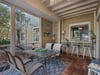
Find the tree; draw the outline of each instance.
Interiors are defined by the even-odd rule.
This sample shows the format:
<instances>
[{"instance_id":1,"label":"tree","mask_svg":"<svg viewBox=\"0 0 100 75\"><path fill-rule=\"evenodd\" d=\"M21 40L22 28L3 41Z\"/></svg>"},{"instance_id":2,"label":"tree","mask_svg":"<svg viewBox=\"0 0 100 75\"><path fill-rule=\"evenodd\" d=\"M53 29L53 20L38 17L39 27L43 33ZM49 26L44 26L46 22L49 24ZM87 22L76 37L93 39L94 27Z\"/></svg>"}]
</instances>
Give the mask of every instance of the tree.
<instances>
[{"instance_id":1,"label":"tree","mask_svg":"<svg viewBox=\"0 0 100 75\"><path fill-rule=\"evenodd\" d=\"M10 20L10 12L9 7L5 6L7 5L0 4L0 41L6 39L8 39L9 30Z\"/></svg>"},{"instance_id":2,"label":"tree","mask_svg":"<svg viewBox=\"0 0 100 75\"><path fill-rule=\"evenodd\" d=\"M20 44L20 32L22 25L23 27L22 23L24 22L25 16L23 13L24 12L20 12L22 11L17 9L16 12L16 20L17 30L16 28L17 34L17 43Z\"/></svg>"},{"instance_id":3,"label":"tree","mask_svg":"<svg viewBox=\"0 0 100 75\"><path fill-rule=\"evenodd\" d=\"M17 9L16 12L16 21L20 23L21 24L25 21L26 17L26 16L22 11Z\"/></svg>"}]
</instances>

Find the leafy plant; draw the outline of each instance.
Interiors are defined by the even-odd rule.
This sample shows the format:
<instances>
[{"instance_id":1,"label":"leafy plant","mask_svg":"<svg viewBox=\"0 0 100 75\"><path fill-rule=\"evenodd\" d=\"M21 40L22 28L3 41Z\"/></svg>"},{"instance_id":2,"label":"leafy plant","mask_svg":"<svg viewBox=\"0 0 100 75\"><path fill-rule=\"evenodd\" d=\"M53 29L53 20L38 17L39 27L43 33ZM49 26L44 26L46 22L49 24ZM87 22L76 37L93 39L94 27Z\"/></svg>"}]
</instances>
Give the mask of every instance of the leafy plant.
<instances>
[{"instance_id":1,"label":"leafy plant","mask_svg":"<svg viewBox=\"0 0 100 75\"><path fill-rule=\"evenodd\" d=\"M91 39L95 39L96 37L96 36L93 31L88 32L90 33L90 35Z\"/></svg>"},{"instance_id":2,"label":"leafy plant","mask_svg":"<svg viewBox=\"0 0 100 75\"><path fill-rule=\"evenodd\" d=\"M2 39L4 40L0 40L0 45L9 44L10 44L10 40L6 40Z\"/></svg>"},{"instance_id":3,"label":"leafy plant","mask_svg":"<svg viewBox=\"0 0 100 75\"><path fill-rule=\"evenodd\" d=\"M8 39L9 30L9 26L10 16L10 12L8 7L7 6L0 3L0 40L7 39Z\"/></svg>"},{"instance_id":4,"label":"leafy plant","mask_svg":"<svg viewBox=\"0 0 100 75\"><path fill-rule=\"evenodd\" d=\"M63 38L67 41L70 41L66 38Z\"/></svg>"}]
</instances>

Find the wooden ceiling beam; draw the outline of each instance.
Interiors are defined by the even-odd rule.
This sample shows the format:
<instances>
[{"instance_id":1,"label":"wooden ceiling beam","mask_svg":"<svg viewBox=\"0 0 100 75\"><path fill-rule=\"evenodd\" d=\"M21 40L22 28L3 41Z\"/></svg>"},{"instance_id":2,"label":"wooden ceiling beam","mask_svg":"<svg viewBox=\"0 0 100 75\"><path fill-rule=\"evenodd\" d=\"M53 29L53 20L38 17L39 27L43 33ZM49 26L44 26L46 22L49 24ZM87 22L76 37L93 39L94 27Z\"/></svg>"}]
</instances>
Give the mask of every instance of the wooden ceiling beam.
<instances>
[{"instance_id":1,"label":"wooden ceiling beam","mask_svg":"<svg viewBox=\"0 0 100 75\"><path fill-rule=\"evenodd\" d=\"M83 15L94 13L94 11L90 11L90 12L77 14L76 15L72 15L64 17L61 18L65 19L70 18Z\"/></svg>"},{"instance_id":2,"label":"wooden ceiling beam","mask_svg":"<svg viewBox=\"0 0 100 75\"><path fill-rule=\"evenodd\" d=\"M91 12L92 12L96 10L96 8L91 8L93 9L84 10L79 12L67 14L66 15L60 16L58 17L66 18L64 17L74 16L80 14Z\"/></svg>"},{"instance_id":3,"label":"wooden ceiling beam","mask_svg":"<svg viewBox=\"0 0 100 75\"><path fill-rule=\"evenodd\" d=\"M86 6L94 3L98 3L97 2L96 0L90 0L82 3L76 4L75 4L69 7L63 8L54 12L57 14L58 14L62 12L66 11L80 7L85 6L86 4Z\"/></svg>"},{"instance_id":4,"label":"wooden ceiling beam","mask_svg":"<svg viewBox=\"0 0 100 75\"><path fill-rule=\"evenodd\" d=\"M70 13L77 12L84 10L86 10L91 9L95 7L96 9L97 3L89 5L83 7L77 8L72 10L66 11L57 15L62 16Z\"/></svg>"},{"instance_id":5,"label":"wooden ceiling beam","mask_svg":"<svg viewBox=\"0 0 100 75\"><path fill-rule=\"evenodd\" d=\"M53 11L55 11L65 7L71 5L75 3L80 2L80 0L75 0L71 1L68 1L70 2L64 1L66 2L56 7L52 8Z\"/></svg>"}]
</instances>

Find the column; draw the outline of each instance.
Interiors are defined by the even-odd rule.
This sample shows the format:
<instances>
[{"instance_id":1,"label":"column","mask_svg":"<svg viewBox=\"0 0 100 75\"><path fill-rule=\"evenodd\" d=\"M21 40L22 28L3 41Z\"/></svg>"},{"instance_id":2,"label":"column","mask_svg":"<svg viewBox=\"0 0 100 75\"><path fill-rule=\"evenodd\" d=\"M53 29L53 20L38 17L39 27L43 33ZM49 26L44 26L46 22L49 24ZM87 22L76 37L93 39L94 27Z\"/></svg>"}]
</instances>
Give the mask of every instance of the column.
<instances>
[{"instance_id":1,"label":"column","mask_svg":"<svg viewBox=\"0 0 100 75\"><path fill-rule=\"evenodd\" d=\"M96 11L94 11L94 32L95 36L97 32L97 28L96 15ZM94 44L94 48L93 57L96 58L96 44Z\"/></svg>"},{"instance_id":2,"label":"column","mask_svg":"<svg viewBox=\"0 0 100 75\"><path fill-rule=\"evenodd\" d=\"M40 48L42 48L42 18L40 16L39 20L40 24L39 29L39 36Z\"/></svg>"},{"instance_id":3,"label":"column","mask_svg":"<svg viewBox=\"0 0 100 75\"><path fill-rule=\"evenodd\" d=\"M10 38L10 51L14 56L15 54L15 44L16 36L15 33L16 35L15 26L15 16L16 18L15 10L15 6L11 6L11 25Z\"/></svg>"},{"instance_id":4,"label":"column","mask_svg":"<svg viewBox=\"0 0 100 75\"><path fill-rule=\"evenodd\" d=\"M96 11L94 11L94 34L96 34L97 27L96 20Z\"/></svg>"},{"instance_id":5,"label":"column","mask_svg":"<svg viewBox=\"0 0 100 75\"><path fill-rule=\"evenodd\" d=\"M58 24L58 43L60 43L61 39L61 21L59 19Z\"/></svg>"},{"instance_id":6,"label":"column","mask_svg":"<svg viewBox=\"0 0 100 75\"><path fill-rule=\"evenodd\" d=\"M97 30L96 43L96 58L99 59L100 59L100 19L97 25Z\"/></svg>"},{"instance_id":7,"label":"column","mask_svg":"<svg viewBox=\"0 0 100 75\"><path fill-rule=\"evenodd\" d=\"M63 23L63 19L60 19L60 39L61 43L64 42L64 32Z\"/></svg>"},{"instance_id":8,"label":"column","mask_svg":"<svg viewBox=\"0 0 100 75\"><path fill-rule=\"evenodd\" d=\"M97 28L96 37L96 58L99 59L100 59L100 1L98 0L99 5L98 6L97 17L97 22L98 20L97 24Z\"/></svg>"}]
</instances>

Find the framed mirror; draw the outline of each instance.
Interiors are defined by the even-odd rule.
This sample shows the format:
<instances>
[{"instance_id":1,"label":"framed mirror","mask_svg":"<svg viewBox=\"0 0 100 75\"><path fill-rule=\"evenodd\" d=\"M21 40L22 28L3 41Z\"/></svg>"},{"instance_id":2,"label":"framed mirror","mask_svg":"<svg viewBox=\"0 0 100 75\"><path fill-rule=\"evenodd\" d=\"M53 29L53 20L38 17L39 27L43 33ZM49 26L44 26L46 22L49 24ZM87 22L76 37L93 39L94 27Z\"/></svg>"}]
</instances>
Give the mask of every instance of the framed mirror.
<instances>
[{"instance_id":1,"label":"framed mirror","mask_svg":"<svg viewBox=\"0 0 100 75\"><path fill-rule=\"evenodd\" d=\"M71 24L69 26L69 40L72 41L90 41L90 33L89 35L90 27L90 22L81 22L83 23L79 23Z\"/></svg>"}]
</instances>

